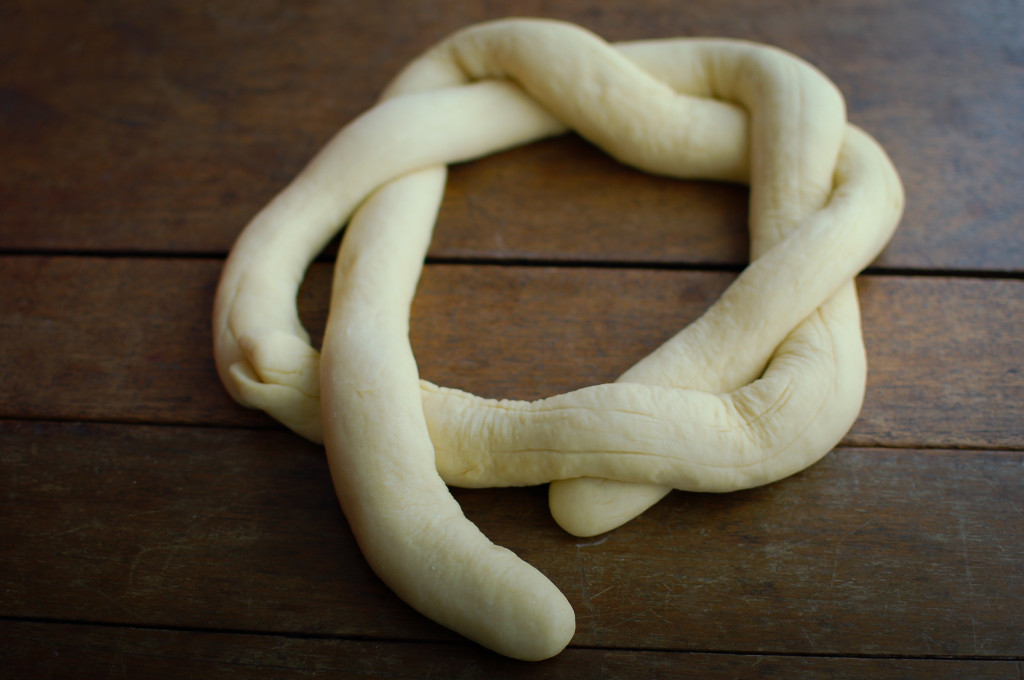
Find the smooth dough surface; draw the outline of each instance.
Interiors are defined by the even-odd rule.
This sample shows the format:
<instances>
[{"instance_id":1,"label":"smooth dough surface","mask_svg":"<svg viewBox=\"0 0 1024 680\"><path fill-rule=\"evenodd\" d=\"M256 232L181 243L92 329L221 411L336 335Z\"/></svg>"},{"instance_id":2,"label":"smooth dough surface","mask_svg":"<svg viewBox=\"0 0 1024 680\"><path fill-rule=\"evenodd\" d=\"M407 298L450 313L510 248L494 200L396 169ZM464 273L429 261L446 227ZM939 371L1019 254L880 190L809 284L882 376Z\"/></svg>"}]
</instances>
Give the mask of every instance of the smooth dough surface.
<instances>
[{"instance_id":1,"label":"smooth dough surface","mask_svg":"<svg viewBox=\"0 0 1024 680\"><path fill-rule=\"evenodd\" d=\"M854 278L883 249L902 215L903 189L888 156L868 134L846 122L843 99L831 81L804 61L772 47L734 40L685 38L610 45L579 27L555 21L519 19L481 24L456 33L417 58L391 82L377 105L342 129L296 179L245 227L225 265L213 312L215 353L222 382L239 403L266 411L299 434L325 444L338 497L368 563L397 594L427 616L502 654L527 659L549 658L567 645L575 631L571 605L543 574L483 536L463 515L445 485L495 486L550 483L550 507L558 523L576 535L593 535L627 522L673 489L728 491L772 482L811 465L835 446L853 423L863 399L866 369ZM573 129L617 159L640 169L673 177L750 183L751 263L707 312L615 381L533 402L488 400L421 381L408 339L408 313L444 187L446 166L562 132ZM308 264L345 223L349 225L338 258L323 349L318 353L298 319L295 298Z\"/></svg>"}]
</instances>

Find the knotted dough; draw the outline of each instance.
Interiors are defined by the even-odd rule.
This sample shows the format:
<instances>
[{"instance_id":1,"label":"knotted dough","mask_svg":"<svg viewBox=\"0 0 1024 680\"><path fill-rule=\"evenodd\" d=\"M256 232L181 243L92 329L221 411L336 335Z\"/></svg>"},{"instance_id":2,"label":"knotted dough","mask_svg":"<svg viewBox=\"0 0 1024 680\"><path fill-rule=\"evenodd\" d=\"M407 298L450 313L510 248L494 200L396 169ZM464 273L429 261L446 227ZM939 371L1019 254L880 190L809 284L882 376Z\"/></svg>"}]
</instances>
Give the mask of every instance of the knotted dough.
<instances>
[{"instance_id":1,"label":"knotted dough","mask_svg":"<svg viewBox=\"0 0 1024 680\"><path fill-rule=\"evenodd\" d=\"M340 501L368 563L397 594L425 615L504 655L536 660L557 654L574 635L574 613L562 593L538 571L488 540L464 516L445 485L490 486L550 483L550 507L558 523L576 535L598 534L633 518L671 490L726 491L769 483L813 464L837 444L856 418L863 398L866 368L854 278L885 246L903 213L903 188L887 155L869 135L846 122L843 97L825 76L795 56L765 45L727 39L676 39L609 44L579 27L556 21L517 19L472 26L451 36L405 67L371 110L348 124L242 232L225 264L214 309L215 354L220 377L236 401L266 411L296 432L325 446ZM750 185L751 262L707 312L615 381L532 402L487 399L420 381L408 337L409 311L445 184L446 166L569 130L574 130L625 164L666 176L744 182ZM348 227L338 257L322 354L312 348L296 312L296 295L307 266L347 221Z\"/></svg>"}]
</instances>

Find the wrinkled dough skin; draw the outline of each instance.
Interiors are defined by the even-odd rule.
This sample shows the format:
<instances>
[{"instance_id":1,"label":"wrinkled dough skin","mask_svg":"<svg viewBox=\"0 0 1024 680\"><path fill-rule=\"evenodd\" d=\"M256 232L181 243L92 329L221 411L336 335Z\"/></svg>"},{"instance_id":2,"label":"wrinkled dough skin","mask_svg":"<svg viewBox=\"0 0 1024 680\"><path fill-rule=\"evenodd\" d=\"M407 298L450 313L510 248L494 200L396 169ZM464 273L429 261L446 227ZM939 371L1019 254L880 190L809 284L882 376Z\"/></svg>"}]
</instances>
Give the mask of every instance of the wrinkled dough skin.
<instances>
[{"instance_id":1,"label":"wrinkled dough skin","mask_svg":"<svg viewBox=\"0 0 1024 680\"><path fill-rule=\"evenodd\" d=\"M368 563L397 594L423 614L501 654L534 661L555 655L571 641L575 626L571 605L538 570L488 540L463 514L445 487L550 483L550 508L558 523L577 536L604 532L640 514L672 488L722 492L769 483L812 465L837 444L856 418L863 398L866 368L854 278L885 247L903 212L903 189L887 155L869 135L846 122L844 101L832 82L810 65L773 47L726 39L668 39L610 45L579 27L557 21L518 19L475 25L450 36L407 66L386 89L377 105L342 129L309 164L242 232L225 265L214 305L213 332L218 374L235 400L270 414L304 437L324 442L338 498ZM445 166L560 133L573 129L623 163L666 176L750 183L751 263L707 312L609 385L600 385L534 402L489 400L420 381L408 337L408 314L445 184ZM298 318L295 297L309 263L347 222L338 258L323 349L318 353Z\"/></svg>"}]
</instances>

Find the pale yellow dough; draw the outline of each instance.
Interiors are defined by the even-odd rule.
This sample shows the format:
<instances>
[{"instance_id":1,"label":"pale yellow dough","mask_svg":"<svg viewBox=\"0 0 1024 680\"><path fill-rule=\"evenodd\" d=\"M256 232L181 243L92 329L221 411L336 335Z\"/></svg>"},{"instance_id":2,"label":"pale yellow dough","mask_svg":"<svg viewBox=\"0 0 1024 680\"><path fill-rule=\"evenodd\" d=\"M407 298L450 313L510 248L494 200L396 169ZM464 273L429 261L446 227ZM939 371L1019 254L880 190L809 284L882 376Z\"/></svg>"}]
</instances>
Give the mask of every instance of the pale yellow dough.
<instances>
[{"instance_id":1,"label":"pale yellow dough","mask_svg":"<svg viewBox=\"0 0 1024 680\"><path fill-rule=\"evenodd\" d=\"M235 400L266 411L309 440L324 441L339 499L367 561L395 592L425 615L504 655L537 660L557 654L574 635L574 615L564 596L537 570L488 540L465 517L445 487L550 483L550 507L558 523L577 536L606 532L642 512L672 488L722 492L769 483L808 467L834 447L856 419L863 398L866 368L854 278L885 246L902 214L903 194L897 172L875 140L846 121L842 96L825 76L793 55L762 45L723 39L677 39L609 45L579 27L555 21L517 19L472 26L446 39L409 65L386 90L379 104L340 131L297 178L254 218L236 242L223 273L214 310L215 353L220 376ZM625 164L668 176L750 183L751 264L705 314L609 385L600 385L534 402L494 401L420 381L408 337L408 314L445 183L445 166L569 130L575 130ZM345 223L322 354L312 347L296 311L295 297L308 264Z\"/></svg>"}]
</instances>

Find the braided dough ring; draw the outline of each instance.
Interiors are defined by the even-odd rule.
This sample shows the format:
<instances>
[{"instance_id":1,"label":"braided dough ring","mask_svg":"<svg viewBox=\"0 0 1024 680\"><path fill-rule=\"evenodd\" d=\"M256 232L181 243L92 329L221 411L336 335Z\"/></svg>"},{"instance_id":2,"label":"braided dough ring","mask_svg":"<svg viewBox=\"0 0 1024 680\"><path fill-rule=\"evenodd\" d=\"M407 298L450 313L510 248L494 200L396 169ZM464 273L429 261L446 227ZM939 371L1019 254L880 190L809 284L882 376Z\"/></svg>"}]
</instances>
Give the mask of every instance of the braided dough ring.
<instances>
[{"instance_id":1,"label":"braided dough ring","mask_svg":"<svg viewBox=\"0 0 1024 680\"><path fill-rule=\"evenodd\" d=\"M500 653L530 660L560 652L574 633L573 611L559 591L536 570L487 540L462 514L444 483L474 486L551 483L551 508L560 524L581 536L606 530L636 515L672 488L721 492L771 482L808 466L834 447L855 419L863 396L865 363L853 277L882 250L902 215L903 194L897 174L882 149L867 134L846 123L842 97L824 76L792 55L762 45L726 40L684 39L609 45L578 27L552 21L512 20L471 27L450 37L409 65L388 88L379 104L343 129L289 186L252 220L236 243L224 269L214 311L215 354L221 378L236 400L269 413L310 440L324 440L338 497L368 562L397 594L426 615ZM420 382L408 338L408 313L445 183L445 165L562 132L571 127L618 159L641 169L676 177L745 181L751 184L751 263L708 312L614 382L534 402L494 401ZM351 216L339 255L322 355L311 347L294 304L307 265Z\"/></svg>"}]
</instances>

